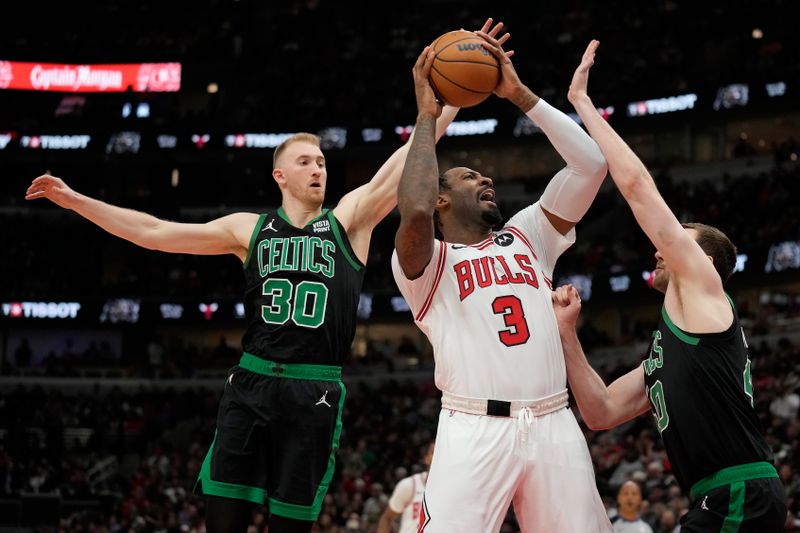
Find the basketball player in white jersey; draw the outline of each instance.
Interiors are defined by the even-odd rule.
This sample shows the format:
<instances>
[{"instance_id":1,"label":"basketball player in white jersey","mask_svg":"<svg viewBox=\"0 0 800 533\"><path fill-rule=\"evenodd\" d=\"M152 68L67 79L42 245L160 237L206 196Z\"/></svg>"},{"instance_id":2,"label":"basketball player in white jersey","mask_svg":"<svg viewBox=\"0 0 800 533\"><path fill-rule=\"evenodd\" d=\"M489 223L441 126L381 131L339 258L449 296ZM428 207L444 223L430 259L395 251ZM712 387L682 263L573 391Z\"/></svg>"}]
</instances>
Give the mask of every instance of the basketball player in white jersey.
<instances>
[{"instance_id":1,"label":"basketball player in white jersey","mask_svg":"<svg viewBox=\"0 0 800 533\"><path fill-rule=\"evenodd\" d=\"M398 190L398 205L401 216L392 263L395 280L414 314L415 321L434 346L435 382L443 395L434 456L424 497L420 531L427 533L487 533L499 530L511 502L523 532L594 533L612 530L596 488L593 467L583 433L568 405L565 365L551 299L553 273L557 258L575 241L574 226L587 211L606 175L607 165L596 143L572 120L543 101L520 81L507 54L496 39L478 31L501 64L502 79L494 94L511 101L540 127L568 165L551 179L539 201L515 214L500 230L492 231L503 220L497 207L492 179L471 168L451 168L438 177L433 128L441 110L427 79L434 55L426 48L413 68L418 111L415 133ZM443 239L435 239L435 229L440 229Z\"/></svg>"},{"instance_id":2,"label":"basketball player in white jersey","mask_svg":"<svg viewBox=\"0 0 800 533\"><path fill-rule=\"evenodd\" d=\"M394 532L393 526L398 516L400 516L400 526L397 533L416 533L419 526L423 499L427 478L433 455L435 443L431 442L427 448L423 461L426 467L425 471L404 478L397 483L390 499L387 507L380 519L377 533L390 533Z\"/></svg>"}]
</instances>

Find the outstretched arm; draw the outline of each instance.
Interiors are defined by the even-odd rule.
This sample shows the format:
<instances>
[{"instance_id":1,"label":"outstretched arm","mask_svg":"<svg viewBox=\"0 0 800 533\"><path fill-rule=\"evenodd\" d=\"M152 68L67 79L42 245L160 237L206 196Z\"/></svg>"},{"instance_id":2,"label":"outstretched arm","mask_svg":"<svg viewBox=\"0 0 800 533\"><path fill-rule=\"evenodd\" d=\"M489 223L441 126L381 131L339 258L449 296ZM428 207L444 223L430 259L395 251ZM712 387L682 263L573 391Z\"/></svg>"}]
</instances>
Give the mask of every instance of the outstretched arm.
<instances>
[{"instance_id":1,"label":"outstretched arm","mask_svg":"<svg viewBox=\"0 0 800 533\"><path fill-rule=\"evenodd\" d=\"M510 59L511 53L503 50L502 42L483 32L477 32L485 41L484 46L500 61L502 77L494 94L510 100L542 130L568 165L552 178L541 197L540 204L547 218L559 233L565 236L587 212L601 185L607 172L606 162L597 144L584 130L566 115L539 98L531 89L521 82Z\"/></svg>"},{"instance_id":2,"label":"outstretched arm","mask_svg":"<svg viewBox=\"0 0 800 533\"><path fill-rule=\"evenodd\" d=\"M76 192L61 179L50 175L43 175L33 180L26 193L26 200L45 198L64 208L72 210L112 234L144 248L174 253L186 253L204 255L235 254L243 261L247 255L250 235L258 218L254 213L239 213L230 215L202 224L179 223L162 220L145 213L108 204Z\"/></svg>"},{"instance_id":3,"label":"outstretched arm","mask_svg":"<svg viewBox=\"0 0 800 533\"><path fill-rule=\"evenodd\" d=\"M654 181L644 164L624 141L598 113L587 92L589 70L593 64L599 41L593 40L588 46L572 80L568 97L590 133L599 145L608 162L612 178L629 205L638 223L670 267L671 281L700 288L704 292L715 295L727 309L722 286L722 281L705 253L679 222L658 191Z\"/></svg>"},{"instance_id":4,"label":"outstretched arm","mask_svg":"<svg viewBox=\"0 0 800 533\"><path fill-rule=\"evenodd\" d=\"M649 410L649 402L645 392L644 373L641 365L616 380L608 387L589 363L578 339L575 326L581 307L580 298L576 289L571 284L556 288L553 294L553 303L565 358L568 380L581 415L589 428L595 430L612 428L640 415Z\"/></svg>"},{"instance_id":5,"label":"outstretched arm","mask_svg":"<svg viewBox=\"0 0 800 533\"><path fill-rule=\"evenodd\" d=\"M437 102L428 78L435 54L431 47L426 47L420 55L413 69L418 112L414 135L402 173L398 189L398 207L401 218L395 241L399 263L407 279L415 279L420 276L432 257L434 238L434 229L433 216L438 195L438 166L435 148L434 130L436 117L442 112L442 106Z\"/></svg>"}]
</instances>

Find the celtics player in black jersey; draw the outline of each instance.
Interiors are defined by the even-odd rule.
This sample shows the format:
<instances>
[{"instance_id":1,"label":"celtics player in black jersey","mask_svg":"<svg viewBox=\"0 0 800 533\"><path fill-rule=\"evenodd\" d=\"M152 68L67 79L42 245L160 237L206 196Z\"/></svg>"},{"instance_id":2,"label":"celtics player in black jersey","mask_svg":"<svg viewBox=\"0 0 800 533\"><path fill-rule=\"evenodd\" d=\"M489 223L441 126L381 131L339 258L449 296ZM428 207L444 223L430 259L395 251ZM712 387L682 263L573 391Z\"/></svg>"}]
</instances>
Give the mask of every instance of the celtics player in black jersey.
<instances>
[{"instance_id":1,"label":"celtics player in black jersey","mask_svg":"<svg viewBox=\"0 0 800 533\"><path fill-rule=\"evenodd\" d=\"M55 176L45 175L34 179L25 196L29 200L46 198L60 206L72 210L116 236L146 248L173 253L235 255L244 265L246 329L243 339L243 355L226 379L218 413L216 433L197 480L196 491L207 497L206 526L209 533L246 531L255 505L269 504L269 533L308 532L313 527L334 472L334 455L338 447L345 390L340 369L354 337L356 312L372 230L396 205L397 187L410 143L397 150L367 183L345 195L332 210L323 209L327 178L325 162L318 136L301 132L285 140L274 152L272 176L281 190L281 208L265 213L236 213L199 225L160 220L148 214L107 204L76 192ZM458 110L448 107L437 123L437 138L441 137Z\"/></svg>"},{"instance_id":2,"label":"celtics player in black jersey","mask_svg":"<svg viewBox=\"0 0 800 533\"><path fill-rule=\"evenodd\" d=\"M612 178L629 205L638 223L657 249L653 287L665 294L658 329L654 332L648 358L634 370L606 386L586 360L574 328L580 308L580 297L573 286L559 287L554 293L554 305L564 348L569 382L583 418L592 429L612 428L651 409L678 483L691 501L691 507L681 520L681 532L743 532L764 533L782 531L787 512L785 495L755 411L747 343L735 309L723 286L736 265L736 248L720 230L701 224L680 224L660 194L647 168L601 116L587 94L588 74L599 42L592 40L575 74L568 96L592 137L596 140L606 158Z\"/></svg>"}]
</instances>

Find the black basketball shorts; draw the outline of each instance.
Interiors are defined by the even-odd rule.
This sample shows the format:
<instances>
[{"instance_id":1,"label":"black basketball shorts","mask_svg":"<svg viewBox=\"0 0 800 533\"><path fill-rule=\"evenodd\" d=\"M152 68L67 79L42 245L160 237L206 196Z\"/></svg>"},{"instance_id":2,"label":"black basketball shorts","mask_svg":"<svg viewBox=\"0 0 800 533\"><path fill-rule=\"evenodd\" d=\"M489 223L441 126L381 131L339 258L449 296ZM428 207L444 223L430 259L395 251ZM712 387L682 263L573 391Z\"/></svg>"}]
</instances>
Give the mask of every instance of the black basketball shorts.
<instances>
[{"instance_id":1,"label":"black basketball shorts","mask_svg":"<svg viewBox=\"0 0 800 533\"><path fill-rule=\"evenodd\" d=\"M271 513L290 518L313 521L317 519L334 472L335 458L342 426L341 419L345 394L340 367L278 364L245 354L240 364L232 369L227 379L218 412L216 435L204 461L195 488L195 493L246 500L259 504L268 503Z\"/></svg>"}]
</instances>

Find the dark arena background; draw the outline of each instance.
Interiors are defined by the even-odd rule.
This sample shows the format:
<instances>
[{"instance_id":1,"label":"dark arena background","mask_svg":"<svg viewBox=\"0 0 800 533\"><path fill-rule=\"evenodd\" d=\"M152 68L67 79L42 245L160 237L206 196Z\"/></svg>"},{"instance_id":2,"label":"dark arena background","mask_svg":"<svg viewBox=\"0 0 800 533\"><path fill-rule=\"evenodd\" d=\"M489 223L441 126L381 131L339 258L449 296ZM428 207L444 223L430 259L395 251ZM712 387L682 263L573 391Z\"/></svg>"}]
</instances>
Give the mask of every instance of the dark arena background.
<instances>
[{"instance_id":1,"label":"dark arena background","mask_svg":"<svg viewBox=\"0 0 800 533\"><path fill-rule=\"evenodd\" d=\"M96 3L24 4L5 12L0 46L0 531L205 532L205 502L191 491L214 432L218 402L229 369L241 355L244 280L240 263L232 256L173 255L141 249L44 200L25 202L25 191L33 178L49 172L88 196L171 220L200 223L234 212L275 210L281 195L271 175L273 149L288 133L308 131L320 134L329 169L326 207L369 179L385 159L407 139L417 116L411 69L421 49L446 30L479 28L489 16L506 23L517 74L539 95L564 112L574 111L565 97L571 77L590 38L602 41L589 83L593 101L647 165L679 220L704 222L724 229L738 247L737 268L727 287L748 334L757 409L789 499L788 531L800 530L800 482L798 448L800 389L800 40L789 0L745 1L716 5L686 0L643 2L500 2L493 8L474 0L418 2L202 0L190 3L105 1ZM397 480L422 469L423 449L435 436L440 394L434 385L432 349L413 319L391 276L390 259L399 216L395 210L374 232L351 356L343 371L348 395L335 474L315 532L374 532ZM587 215L577 226L578 242L559 259L554 284L576 284L584 301L579 334L592 364L608 383L645 358L662 298L648 286L655 252L609 177ZM438 147L440 168L463 163L494 179L500 208L506 216L537 200L548 180L564 163L541 132L509 102L494 97L461 112ZM673 532L689 504L676 484L649 413L612 431L584 431L595 466L597 486L611 517L616 515L618 487L628 478L641 482L643 496L642 516L655 532ZM251 532L267 531L265 509L253 513ZM519 531L511 509L502 532Z\"/></svg>"}]
</instances>

